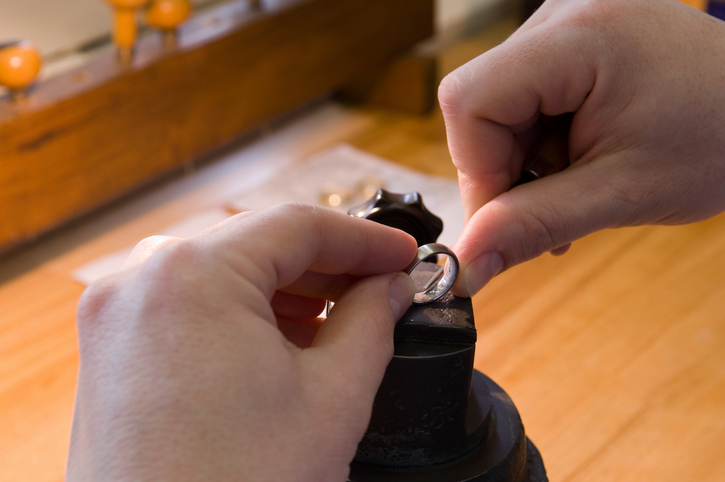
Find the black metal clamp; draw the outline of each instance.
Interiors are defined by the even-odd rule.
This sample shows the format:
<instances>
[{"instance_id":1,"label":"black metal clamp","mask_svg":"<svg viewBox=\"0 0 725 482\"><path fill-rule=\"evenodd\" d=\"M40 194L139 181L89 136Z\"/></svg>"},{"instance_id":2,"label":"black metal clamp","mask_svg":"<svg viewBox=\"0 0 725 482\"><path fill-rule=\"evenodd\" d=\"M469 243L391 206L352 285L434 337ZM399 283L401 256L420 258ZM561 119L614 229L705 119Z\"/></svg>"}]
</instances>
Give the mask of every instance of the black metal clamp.
<instances>
[{"instance_id":1,"label":"black metal clamp","mask_svg":"<svg viewBox=\"0 0 725 482\"><path fill-rule=\"evenodd\" d=\"M508 395L493 381L473 368L476 336L471 299L454 297L449 293L437 300L426 304L412 305L395 327L395 351L376 396L370 423L351 466L349 482L397 481L406 482L548 482L540 453L526 436L519 413ZM420 212L405 220L411 206L404 199L413 199L413 204L423 204L418 195L396 195L380 191L376 197L384 200L385 208L394 211L378 214L379 218L395 220L393 226L415 226L419 245L434 242L441 231L436 227L431 230L420 226ZM351 214L375 210L368 205L351 210ZM438 265L424 262L423 269L438 270Z\"/></svg>"}]
</instances>

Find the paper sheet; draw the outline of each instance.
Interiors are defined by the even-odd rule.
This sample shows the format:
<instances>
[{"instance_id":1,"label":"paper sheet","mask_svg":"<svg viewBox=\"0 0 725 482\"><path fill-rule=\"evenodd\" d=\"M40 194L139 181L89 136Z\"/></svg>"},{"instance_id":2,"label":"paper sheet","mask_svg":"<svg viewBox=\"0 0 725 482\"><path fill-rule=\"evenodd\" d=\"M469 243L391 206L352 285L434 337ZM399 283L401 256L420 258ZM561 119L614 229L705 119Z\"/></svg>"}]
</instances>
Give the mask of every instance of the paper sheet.
<instances>
[{"instance_id":1,"label":"paper sheet","mask_svg":"<svg viewBox=\"0 0 725 482\"><path fill-rule=\"evenodd\" d=\"M351 207L367 201L360 188L361 181L370 178L382 179L384 189L394 193L420 192L426 207L444 221L444 229L438 241L449 246L453 245L463 228L464 218L457 180L426 174L383 159L346 144L338 144L306 159L292 164L276 178L232 201L229 205L236 211L252 210L260 211L285 202L299 202L323 205L322 200L324 194L337 190L351 193L349 199L336 207L326 206L345 213Z\"/></svg>"},{"instance_id":2,"label":"paper sheet","mask_svg":"<svg viewBox=\"0 0 725 482\"><path fill-rule=\"evenodd\" d=\"M367 200L360 188L361 181L373 178L380 181L386 190L398 193L417 191L422 195L424 203L429 210L444 220L444 229L438 241L449 246L453 245L463 228L463 213L458 186L455 180L426 174L401 166L345 144L339 144L302 160L288 164L283 171L264 184L253 188L226 203L228 209L222 208L204 210L162 230L157 234L187 238L226 219L230 211L263 210L284 202L301 202L322 205L321 194L335 189L348 192L348 198L334 209L345 212L351 207ZM73 272L73 279L84 285L120 270L134 246L104 256L82 266ZM240 179L239 186L244 185L244 180Z\"/></svg>"}]
</instances>

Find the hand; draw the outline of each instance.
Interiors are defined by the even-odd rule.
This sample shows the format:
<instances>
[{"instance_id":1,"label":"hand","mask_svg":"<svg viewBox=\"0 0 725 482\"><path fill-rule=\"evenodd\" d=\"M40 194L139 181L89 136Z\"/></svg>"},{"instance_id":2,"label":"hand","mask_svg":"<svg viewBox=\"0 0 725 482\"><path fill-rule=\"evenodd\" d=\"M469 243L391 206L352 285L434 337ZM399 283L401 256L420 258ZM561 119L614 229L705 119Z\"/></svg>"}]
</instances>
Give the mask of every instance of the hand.
<instances>
[{"instance_id":1,"label":"hand","mask_svg":"<svg viewBox=\"0 0 725 482\"><path fill-rule=\"evenodd\" d=\"M401 231L311 206L288 205L265 212L239 215L201 235L187 240L151 237L136 248L127 269L88 288L77 309L81 364L66 480L284 480L343 481L369 421L373 400L393 351L393 326L411 302L414 288L410 278L401 272L417 252L414 239ZM325 322L316 320L327 299L337 302Z\"/></svg>"},{"instance_id":2,"label":"hand","mask_svg":"<svg viewBox=\"0 0 725 482\"><path fill-rule=\"evenodd\" d=\"M510 39L446 76L438 91L453 160L458 169L467 224L455 248L463 268L454 291L459 295L474 294L499 272L548 251L562 252L570 242L603 228L650 224L676 224L698 221L725 210L725 42L725 23L674 0L602 0L595 2L576 0L548 0ZM541 116L556 116L574 112L569 138L570 167L556 174L509 190L520 174L522 161L533 139Z\"/></svg>"}]
</instances>

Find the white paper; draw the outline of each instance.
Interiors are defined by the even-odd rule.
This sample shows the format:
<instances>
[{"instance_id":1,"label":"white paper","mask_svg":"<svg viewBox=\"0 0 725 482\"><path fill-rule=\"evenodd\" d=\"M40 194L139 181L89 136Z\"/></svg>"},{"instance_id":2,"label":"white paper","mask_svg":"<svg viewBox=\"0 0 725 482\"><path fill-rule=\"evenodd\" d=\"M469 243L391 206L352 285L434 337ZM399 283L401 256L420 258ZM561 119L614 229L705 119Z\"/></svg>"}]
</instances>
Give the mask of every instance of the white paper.
<instances>
[{"instance_id":1,"label":"white paper","mask_svg":"<svg viewBox=\"0 0 725 482\"><path fill-rule=\"evenodd\" d=\"M264 169L266 179L272 179L260 185L256 175L248 170L231 174L236 177L241 176L235 186L243 193L225 204L232 210L239 211L253 210L260 211L284 202L301 202L322 205L320 194L331 186L350 192L350 198L335 209L346 213L350 207L363 203L367 199L359 189L360 181L370 177L379 179L387 191L398 193L417 192L421 194L426 207L444 221L444 229L438 241L451 247L462 231L464 222L458 183L452 179L429 175L391 162L345 144L338 144L300 161L276 163L276 175L272 175ZM229 211L220 207L202 211L156 233L148 233L186 238L194 235L230 217ZM87 285L100 278L120 270L134 247L130 247L104 256L82 266L73 272L72 278L82 284Z\"/></svg>"},{"instance_id":2,"label":"white paper","mask_svg":"<svg viewBox=\"0 0 725 482\"><path fill-rule=\"evenodd\" d=\"M351 207L361 204L367 200L359 188L361 181L370 177L382 179L384 189L396 193L418 192L422 195L424 206L444 221L444 229L438 241L451 247L463 230L464 220L459 188L456 180L423 173L386 160L346 144L339 144L305 159L291 164L274 179L232 201L231 208L237 211L253 210L260 211L284 202L299 202L324 205L320 196L334 188L351 194L350 199L336 207L325 206L346 213Z\"/></svg>"}]
</instances>

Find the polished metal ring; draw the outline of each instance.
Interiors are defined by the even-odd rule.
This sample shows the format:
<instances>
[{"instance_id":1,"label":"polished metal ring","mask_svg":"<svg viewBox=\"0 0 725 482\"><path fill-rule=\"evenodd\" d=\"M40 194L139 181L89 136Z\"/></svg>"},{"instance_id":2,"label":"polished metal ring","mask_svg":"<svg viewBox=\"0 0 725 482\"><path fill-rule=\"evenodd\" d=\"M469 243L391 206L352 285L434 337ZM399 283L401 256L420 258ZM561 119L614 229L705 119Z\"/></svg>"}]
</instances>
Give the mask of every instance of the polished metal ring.
<instances>
[{"instance_id":1,"label":"polished metal ring","mask_svg":"<svg viewBox=\"0 0 725 482\"><path fill-rule=\"evenodd\" d=\"M417 291L414 296L413 304L424 304L437 300L446 294L454 284L459 270L459 262L454 253L444 245L436 243L431 243L419 247L415 258L404 271L413 277ZM443 255L447 257L444 265L437 265L438 255ZM427 260L431 262L425 268L416 270L420 263ZM414 270L421 275L413 274ZM416 278L423 277L423 281Z\"/></svg>"}]
</instances>

